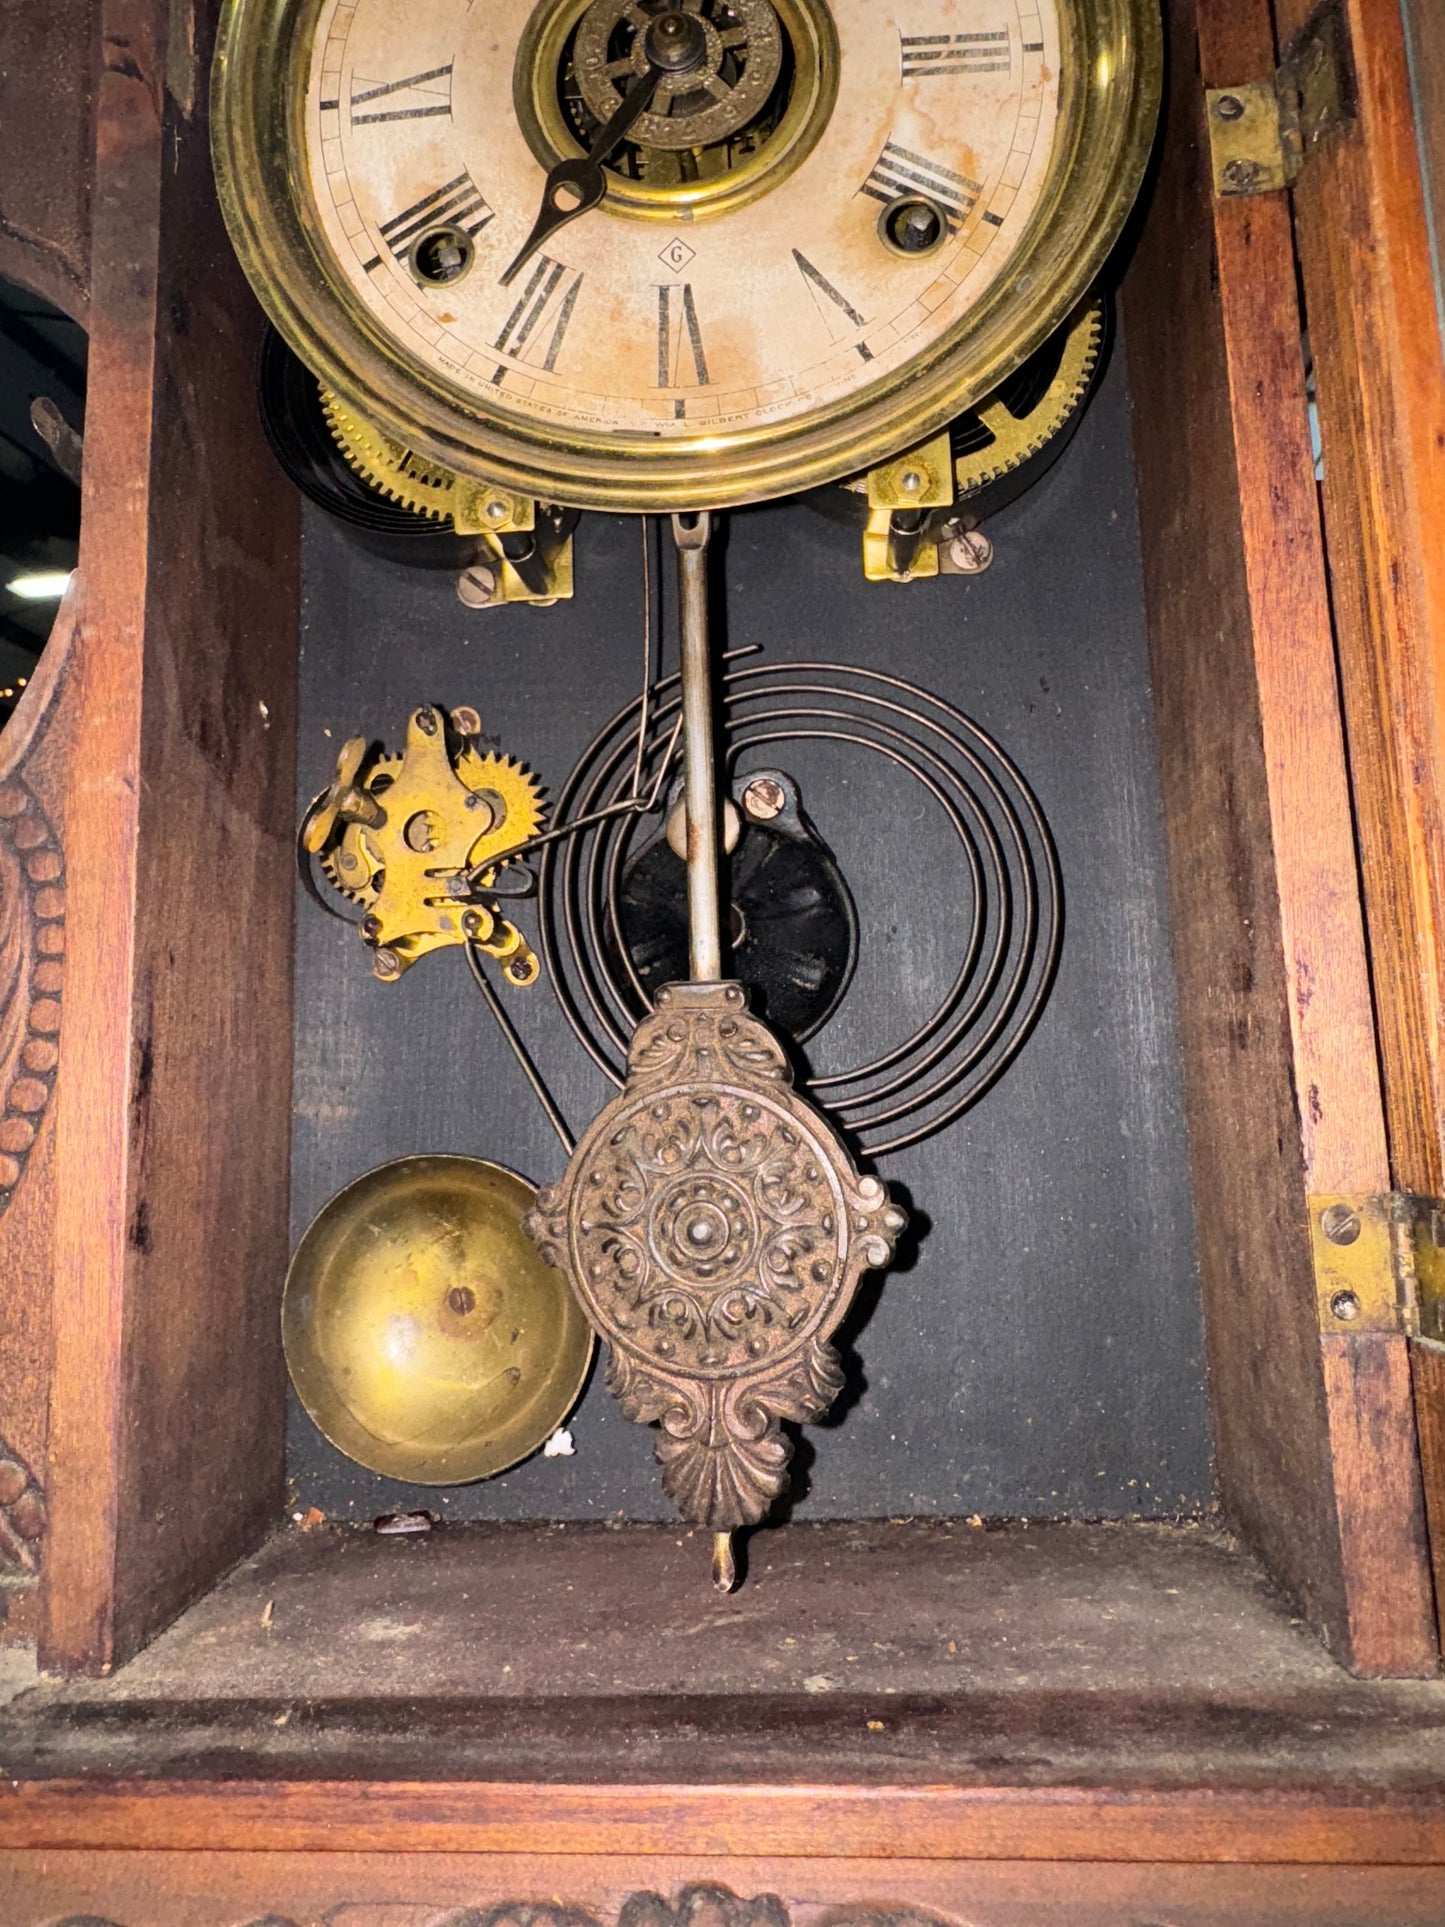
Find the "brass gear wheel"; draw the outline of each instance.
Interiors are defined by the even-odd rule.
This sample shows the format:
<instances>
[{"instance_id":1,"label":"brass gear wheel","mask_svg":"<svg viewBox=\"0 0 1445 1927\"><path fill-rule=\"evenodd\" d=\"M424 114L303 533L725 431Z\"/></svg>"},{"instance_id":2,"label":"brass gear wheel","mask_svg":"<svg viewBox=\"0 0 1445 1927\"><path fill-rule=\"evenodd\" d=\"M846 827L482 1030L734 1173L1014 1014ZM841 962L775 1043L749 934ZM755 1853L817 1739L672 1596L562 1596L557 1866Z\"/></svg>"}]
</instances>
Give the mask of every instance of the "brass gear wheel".
<instances>
[{"instance_id":1,"label":"brass gear wheel","mask_svg":"<svg viewBox=\"0 0 1445 1927\"><path fill-rule=\"evenodd\" d=\"M457 757L455 767L458 778L470 791L483 795L492 807L491 823L478 842L498 846L495 858L485 849L480 859L489 863L488 875L493 875L511 860L507 851L527 841L540 830L545 814L542 788L534 775L516 758L494 752L483 753L468 744ZM320 868L338 893L365 909L375 904L378 894L375 879L383 866L364 826L348 822L340 839L319 857ZM380 800L403 763L400 753L381 753L371 760L363 785Z\"/></svg>"},{"instance_id":2,"label":"brass gear wheel","mask_svg":"<svg viewBox=\"0 0 1445 1927\"><path fill-rule=\"evenodd\" d=\"M457 502L459 479L453 471L425 460L359 417L332 391L322 387L321 398L326 421L347 463L377 490L401 506L435 521L452 519Z\"/></svg>"},{"instance_id":3,"label":"brass gear wheel","mask_svg":"<svg viewBox=\"0 0 1445 1927\"><path fill-rule=\"evenodd\" d=\"M967 498L1021 467L1067 426L1086 400L1098 369L1105 332L1105 303L1101 296L1088 300L1055 336L1008 381L953 426L956 501ZM1039 360L1059 348L1058 365L1041 392L1028 378Z\"/></svg>"},{"instance_id":4,"label":"brass gear wheel","mask_svg":"<svg viewBox=\"0 0 1445 1927\"><path fill-rule=\"evenodd\" d=\"M496 860L498 867L511 859L507 853L539 832L546 813L542 789L536 777L518 759L494 752L483 754L469 745L456 760L457 775L467 788L488 798L493 808L493 822L485 841L502 840L503 845Z\"/></svg>"}]
</instances>

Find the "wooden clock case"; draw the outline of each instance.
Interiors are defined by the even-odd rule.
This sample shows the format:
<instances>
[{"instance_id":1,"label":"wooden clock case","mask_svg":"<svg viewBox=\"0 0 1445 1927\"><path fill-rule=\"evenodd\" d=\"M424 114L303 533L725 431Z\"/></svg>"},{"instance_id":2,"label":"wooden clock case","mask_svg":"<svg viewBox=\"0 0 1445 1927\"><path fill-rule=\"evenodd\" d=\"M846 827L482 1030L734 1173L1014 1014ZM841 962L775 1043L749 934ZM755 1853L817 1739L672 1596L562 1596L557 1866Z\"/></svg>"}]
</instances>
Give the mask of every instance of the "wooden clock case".
<instances>
[{"instance_id":1,"label":"wooden clock case","mask_svg":"<svg viewBox=\"0 0 1445 1927\"><path fill-rule=\"evenodd\" d=\"M275 1301L287 1254L298 508L260 436L253 395L260 317L225 241L210 180L205 79L214 22L208 0L9 0L0 10L0 267L90 328L81 563L40 668L0 740L0 946L13 988L0 1012L0 1395L7 1630L73 1683L11 1709L0 1755L0 1894L16 1927L83 1915L167 1927L323 1920L370 1927L504 1919L560 1927L812 1927L816 1924L1436 1921L1445 1895L1445 1686L1440 1685L1435 1577L1445 1582L1445 1351L1433 1297L1445 1144L1439 989L1445 961L1445 367L1429 262L1428 190L1445 196L1445 35L1425 2L1170 0L1166 120L1122 284L1219 1490L1229 1543L1155 1525L959 1532L942 1526L820 1527L777 1600L776 1636L912 1634L945 1609L977 1636L960 1673L884 1671L852 1695L782 1694L678 1591L665 1535L596 1534L562 1560L541 1528L458 1536L395 1608L426 1621L429 1658L410 1680L376 1668L347 1637L376 1578L355 1539L287 1531L218 1591L283 1517L285 1388ZM1205 91L1268 81L1323 21L1350 59L1333 111L1310 121L1292 190L1215 193ZM548 1598L569 1585L629 1631L607 1694L547 1673ZM495 1634L532 1663L531 1696L468 1695L445 1604L475 1582L493 1589ZM246 1673L248 1645L283 1585L333 1631ZM1324 459L1317 484L1301 341L1307 328ZM189 1607L164 1664L136 1654Z\"/></svg>"}]
</instances>

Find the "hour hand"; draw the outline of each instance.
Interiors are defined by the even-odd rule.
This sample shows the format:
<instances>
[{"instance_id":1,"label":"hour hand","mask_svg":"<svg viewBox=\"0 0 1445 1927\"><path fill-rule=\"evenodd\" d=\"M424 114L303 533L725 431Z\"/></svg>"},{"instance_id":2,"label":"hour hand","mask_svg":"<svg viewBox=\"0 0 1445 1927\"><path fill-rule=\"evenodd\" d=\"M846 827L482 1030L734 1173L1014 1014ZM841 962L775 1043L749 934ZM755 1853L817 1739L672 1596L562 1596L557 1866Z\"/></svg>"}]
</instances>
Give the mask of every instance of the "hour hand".
<instances>
[{"instance_id":1,"label":"hour hand","mask_svg":"<svg viewBox=\"0 0 1445 1927\"><path fill-rule=\"evenodd\" d=\"M599 132L587 156L561 160L549 171L544 185L541 208L525 243L500 278L501 285L508 285L537 250L560 227L600 204L606 194L604 163L649 106L663 72L651 63L647 72L636 79L617 108Z\"/></svg>"}]
</instances>

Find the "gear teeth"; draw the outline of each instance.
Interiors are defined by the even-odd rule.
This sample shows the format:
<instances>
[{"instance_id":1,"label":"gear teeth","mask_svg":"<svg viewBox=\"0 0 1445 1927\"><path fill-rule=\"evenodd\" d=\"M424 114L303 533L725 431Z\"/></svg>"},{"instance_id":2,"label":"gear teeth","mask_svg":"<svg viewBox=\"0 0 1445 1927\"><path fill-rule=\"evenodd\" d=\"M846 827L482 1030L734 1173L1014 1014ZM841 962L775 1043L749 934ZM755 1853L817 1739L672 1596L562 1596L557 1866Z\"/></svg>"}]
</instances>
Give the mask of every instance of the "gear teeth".
<instances>
[{"instance_id":1,"label":"gear teeth","mask_svg":"<svg viewBox=\"0 0 1445 1927\"><path fill-rule=\"evenodd\" d=\"M374 893L355 889L342 881L333 851L327 852L318 859L320 869L337 893L351 902L363 907L373 901Z\"/></svg>"},{"instance_id":2,"label":"gear teeth","mask_svg":"<svg viewBox=\"0 0 1445 1927\"><path fill-rule=\"evenodd\" d=\"M512 846L525 842L540 829L545 817L545 794L537 777L517 758L501 752L482 753L473 751L460 761L458 773L473 790L493 790L502 800L507 812L500 827ZM499 864L507 860L505 846L496 853L495 860Z\"/></svg>"},{"instance_id":3,"label":"gear teeth","mask_svg":"<svg viewBox=\"0 0 1445 1927\"><path fill-rule=\"evenodd\" d=\"M1059 369L1048 391L1037 406L987 447L958 457L955 463L956 493L960 499L976 493L1033 459L1068 422L1085 400L1098 367L1104 332L1103 301L1094 298L1066 327L1067 333ZM987 398L980 408L986 411L994 397Z\"/></svg>"},{"instance_id":4,"label":"gear teeth","mask_svg":"<svg viewBox=\"0 0 1445 1927\"><path fill-rule=\"evenodd\" d=\"M458 476L439 464L426 463L400 443L380 432L352 411L334 391L322 387L321 395L325 419L347 464L383 496L429 520L450 521Z\"/></svg>"}]
</instances>

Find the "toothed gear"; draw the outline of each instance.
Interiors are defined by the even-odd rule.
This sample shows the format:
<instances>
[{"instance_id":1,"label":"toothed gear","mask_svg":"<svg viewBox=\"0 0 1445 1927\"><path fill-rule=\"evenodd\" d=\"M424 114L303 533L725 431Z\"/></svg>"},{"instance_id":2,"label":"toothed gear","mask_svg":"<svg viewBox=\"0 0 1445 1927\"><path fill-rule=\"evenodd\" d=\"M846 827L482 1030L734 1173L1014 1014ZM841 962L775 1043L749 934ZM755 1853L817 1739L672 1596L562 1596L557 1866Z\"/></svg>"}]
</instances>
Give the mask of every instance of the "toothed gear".
<instances>
[{"instance_id":1,"label":"toothed gear","mask_svg":"<svg viewBox=\"0 0 1445 1927\"><path fill-rule=\"evenodd\" d=\"M329 882L338 893L352 902L366 908L375 902L377 893L372 883L377 867L369 853L365 851L355 826L349 826L340 843L325 852L318 860L319 866ZM346 874L353 878L352 882L343 881L343 850L348 858L354 859L354 867L348 868Z\"/></svg>"},{"instance_id":2,"label":"toothed gear","mask_svg":"<svg viewBox=\"0 0 1445 1927\"><path fill-rule=\"evenodd\" d=\"M456 765L459 778L472 792L483 792L496 799L502 807L482 840L487 845L497 844L497 863L507 862L507 850L527 841L541 829L545 810L542 788L535 776L516 758L494 752L484 754L469 746L461 752Z\"/></svg>"},{"instance_id":3,"label":"toothed gear","mask_svg":"<svg viewBox=\"0 0 1445 1927\"><path fill-rule=\"evenodd\" d=\"M375 853L366 840L366 832L359 824L348 823L339 839L321 854L318 860L320 869L338 893L362 907L370 907L376 900L375 877L381 867ZM399 753L380 752L370 758L361 784L380 801L403 761ZM384 779L380 788L376 787L378 777Z\"/></svg>"},{"instance_id":4,"label":"toothed gear","mask_svg":"<svg viewBox=\"0 0 1445 1927\"><path fill-rule=\"evenodd\" d=\"M1062 331L1062 351L1058 367L1041 397L1021 413L1014 413L1006 399L1009 383L1003 384L972 412L991 438L985 446L955 452L956 499L962 499L986 487L1030 460L1066 425L1086 399L1096 373L1104 337L1105 315L1102 298L1088 301Z\"/></svg>"},{"instance_id":5,"label":"toothed gear","mask_svg":"<svg viewBox=\"0 0 1445 1927\"><path fill-rule=\"evenodd\" d=\"M321 394L325 417L347 463L387 498L431 520L444 521L452 517L459 480L452 470L426 460L356 415L333 391L323 388Z\"/></svg>"}]
</instances>

